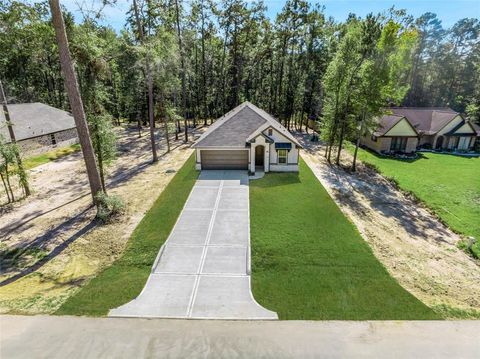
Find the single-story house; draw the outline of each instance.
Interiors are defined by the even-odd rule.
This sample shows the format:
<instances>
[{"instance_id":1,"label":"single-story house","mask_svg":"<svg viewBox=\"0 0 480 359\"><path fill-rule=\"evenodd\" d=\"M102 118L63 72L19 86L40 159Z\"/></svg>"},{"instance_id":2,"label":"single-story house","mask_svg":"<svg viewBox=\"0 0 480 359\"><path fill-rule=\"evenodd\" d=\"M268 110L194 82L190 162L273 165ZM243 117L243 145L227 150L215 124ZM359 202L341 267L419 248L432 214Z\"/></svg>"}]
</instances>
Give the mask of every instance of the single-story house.
<instances>
[{"instance_id":1,"label":"single-story house","mask_svg":"<svg viewBox=\"0 0 480 359\"><path fill-rule=\"evenodd\" d=\"M411 153L420 148L455 151L468 151L473 149L477 136L477 132L471 123L464 119L461 114L448 108L400 108L389 108L388 113L378 119L378 126L372 132L364 134L361 139L361 144L379 153Z\"/></svg>"},{"instance_id":2,"label":"single-story house","mask_svg":"<svg viewBox=\"0 0 480 359\"><path fill-rule=\"evenodd\" d=\"M242 169L254 173L257 168L265 172L275 171L280 172L298 172L299 151L302 147L292 134L273 117L261 109L249 102L244 102L220 118L204 133L198 139L193 146L196 151L196 166L197 170L216 169Z\"/></svg>"},{"instance_id":3,"label":"single-story house","mask_svg":"<svg viewBox=\"0 0 480 359\"><path fill-rule=\"evenodd\" d=\"M78 142L78 136L74 119L70 113L42 103L25 103L21 104L8 104L8 111L10 118L11 128L15 140L23 153L39 153L47 151L54 147L72 144ZM8 142L12 142L12 135L6 121L6 115L4 110L0 110L0 135Z\"/></svg>"}]
</instances>

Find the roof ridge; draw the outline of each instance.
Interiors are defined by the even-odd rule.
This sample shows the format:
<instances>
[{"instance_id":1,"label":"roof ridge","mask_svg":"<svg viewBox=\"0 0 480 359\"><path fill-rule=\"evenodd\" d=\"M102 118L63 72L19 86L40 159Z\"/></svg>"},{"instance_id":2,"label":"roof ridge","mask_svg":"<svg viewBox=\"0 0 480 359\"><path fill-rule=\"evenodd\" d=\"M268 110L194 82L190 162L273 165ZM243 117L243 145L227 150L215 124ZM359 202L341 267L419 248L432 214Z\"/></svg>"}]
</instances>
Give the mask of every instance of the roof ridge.
<instances>
[{"instance_id":1,"label":"roof ridge","mask_svg":"<svg viewBox=\"0 0 480 359\"><path fill-rule=\"evenodd\" d=\"M194 145L198 144L214 132L218 127L232 119L234 115L240 111L242 109L246 107L246 102L243 102L243 103L237 106L226 113L222 116L217 119L197 140Z\"/></svg>"},{"instance_id":2,"label":"roof ridge","mask_svg":"<svg viewBox=\"0 0 480 359\"><path fill-rule=\"evenodd\" d=\"M248 101L243 102L245 103L253 110L264 119L279 132L297 145L301 146L294 136L277 120L271 115L264 110L258 107L252 103ZM249 137L253 135L258 129L250 133Z\"/></svg>"}]
</instances>

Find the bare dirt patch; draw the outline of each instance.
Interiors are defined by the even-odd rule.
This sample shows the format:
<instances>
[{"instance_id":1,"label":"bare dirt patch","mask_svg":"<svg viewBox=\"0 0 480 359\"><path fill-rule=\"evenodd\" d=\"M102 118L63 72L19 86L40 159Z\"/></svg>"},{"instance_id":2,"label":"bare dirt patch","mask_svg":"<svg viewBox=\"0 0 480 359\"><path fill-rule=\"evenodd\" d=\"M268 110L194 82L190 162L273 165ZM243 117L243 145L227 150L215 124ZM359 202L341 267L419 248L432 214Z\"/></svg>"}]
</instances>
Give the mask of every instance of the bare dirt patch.
<instances>
[{"instance_id":1,"label":"bare dirt patch","mask_svg":"<svg viewBox=\"0 0 480 359\"><path fill-rule=\"evenodd\" d=\"M30 173L33 195L4 209L0 220L1 251L10 255L0 268L0 313L52 313L75 291L89 279L112 262L121 254L132 231L168 183L192 152L191 143L183 144L183 137L172 143L172 152L163 154L166 148L164 141L159 142L159 162L152 165L149 138L145 131L140 139L135 130L119 128L119 157L109 169L107 191L123 198L127 206L127 213L116 223L101 225L95 219L95 211L92 207L87 178L81 153L74 154L32 169ZM15 251L25 251L19 258L15 258Z\"/></svg>"},{"instance_id":2,"label":"bare dirt patch","mask_svg":"<svg viewBox=\"0 0 480 359\"><path fill-rule=\"evenodd\" d=\"M426 208L399 190L385 178L366 166L359 164L357 172L353 174L328 164L324 157L324 149L320 144L309 142L307 136L299 136L305 147L302 157L341 209L356 226L363 237L370 245L377 258L382 262L389 272L401 285L426 304L447 316L480 316L480 264L457 248L456 244L461 238L444 225ZM346 164L351 163L352 157L345 151L341 163Z\"/></svg>"}]
</instances>

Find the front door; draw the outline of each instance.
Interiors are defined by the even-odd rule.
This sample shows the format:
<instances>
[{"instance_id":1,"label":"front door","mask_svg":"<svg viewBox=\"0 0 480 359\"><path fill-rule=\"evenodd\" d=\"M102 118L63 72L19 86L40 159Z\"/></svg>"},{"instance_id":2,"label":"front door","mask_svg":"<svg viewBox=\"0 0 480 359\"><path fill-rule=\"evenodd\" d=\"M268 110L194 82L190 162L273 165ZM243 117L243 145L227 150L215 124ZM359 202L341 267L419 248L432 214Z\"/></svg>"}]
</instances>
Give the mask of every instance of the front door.
<instances>
[{"instance_id":1,"label":"front door","mask_svg":"<svg viewBox=\"0 0 480 359\"><path fill-rule=\"evenodd\" d=\"M264 146L263 146L260 145L255 147L255 166L264 166Z\"/></svg>"}]
</instances>

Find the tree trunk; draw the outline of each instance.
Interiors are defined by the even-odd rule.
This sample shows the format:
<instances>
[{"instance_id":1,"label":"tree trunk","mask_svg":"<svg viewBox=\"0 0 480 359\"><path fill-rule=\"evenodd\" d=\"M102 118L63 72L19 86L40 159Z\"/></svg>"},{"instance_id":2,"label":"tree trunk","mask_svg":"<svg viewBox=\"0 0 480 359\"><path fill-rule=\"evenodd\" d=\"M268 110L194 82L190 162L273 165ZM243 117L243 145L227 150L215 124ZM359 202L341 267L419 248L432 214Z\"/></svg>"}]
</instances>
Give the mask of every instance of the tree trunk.
<instances>
[{"instance_id":1,"label":"tree trunk","mask_svg":"<svg viewBox=\"0 0 480 359\"><path fill-rule=\"evenodd\" d=\"M100 177L102 189L105 194L107 193L106 190L104 174L103 158L102 153L100 138L98 134L98 125L95 125L95 134L97 146L97 150L98 164Z\"/></svg>"},{"instance_id":2,"label":"tree trunk","mask_svg":"<svg viewBox=\"0 0 480 359\"><path fill-rule=\"evenodd\" d=\"M366 115L365 116L365 111L363 111L362 118L359 131L358 130L356 141L354 153L353 160L351 168L351 171L354 172L356 171L356 162L358 153L358 149L360 144L360 138L362 134L364 126L365 119Z\"/></svg>"},{"instance_id":3,"label":"tree trunk","mask_svg":"<svg viewBox=\"0 0 480 359\"><path fill-rule=\"evenodd\" d=\"M156 149L156 145L154 127L154 112L153 105L154 107L153 94L153 80L151 72L149 59L148 50L145 59L145 68L147 84L148 98L148 110L150 133L150 138L152 154L152 161L157 163L158 159ZM140 40L142 46L145 42L143 28L140 20L138 8L136 0L133 0L133 4L135 17Z\"/></svg>"},{"instance_id":4,"label":"tree trunk","mask_svg":"<svg viewBox=\"0 0 480 359\"><path fill-rule=\"evenodd\" d=\"M66 35L65 26L59 2L59 0L49 0L52 16L52 20L55 31L59 49L61 66L64 77L65 85L69 99L70 105L75 122L88 176L91 192L95 204L96 202L96 195L101 189L101 183L94 152L90 137L85 114L72 61L69 50L68 40Z\"/></svg>"},{"instance_id":5,"label":"tree trunk","mask_svg":"<svg viewBox=\"0 0 480 359\"><path fill-rule=\"evenodd\" d=\"M5 174L7 186L10 192L11 201L14 202L15 200L14 194L12 189L9 177L9 171L7 162L5 165Z\"/></svg>"},{"instance_id":6,"label":"tree trunk","mask_svg":"<svg viewBox=\"0 0 480 359\"><path fill-rule=\"evenodd\" d=\"M182 108L184 120L184 131L185 135L184 142L188 142L188 129L187 122L186 99L186 90L185 69L185 65L183 49L181 29L180 28L180 20L178 0L175 0L176 19L176 23L178 39L180 56L181 64L181 72L182 94Z\"/></svg>"},{"instance_id":7,"label":"tree trunk","mask_svg":"<svg viewBox=\"0 0 480 359\"><path fill-rule=\"evenodd\" d=\"M10 203L12 201L10 197L9 191L9 187L8 189L7 184L5 180L4 176L0 171L0 176L5 189L5 190L7 197L8 203Z\"/></svg>"},{"instance_id":8,"label":"tree trunk","mask_svg":"<svg viewBox=\"0 0 480 359\"><path fill-rule=\"evenodd\" d=\"M2 83L0 79L0 97L1 95L0 101L2 102L4 115L5 115L5 121L6 121L10 137L12 143L15 144L16 140L7 104L7 99L4 91ZM31 194L26 176L22 176L20 181L23 188L25 192L25 196L29 196ZM15 155L18 168L20 173L26 173L22 162L21 157L18 151L15 151Z\"/></svg>"}]
</instances>

